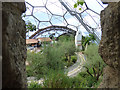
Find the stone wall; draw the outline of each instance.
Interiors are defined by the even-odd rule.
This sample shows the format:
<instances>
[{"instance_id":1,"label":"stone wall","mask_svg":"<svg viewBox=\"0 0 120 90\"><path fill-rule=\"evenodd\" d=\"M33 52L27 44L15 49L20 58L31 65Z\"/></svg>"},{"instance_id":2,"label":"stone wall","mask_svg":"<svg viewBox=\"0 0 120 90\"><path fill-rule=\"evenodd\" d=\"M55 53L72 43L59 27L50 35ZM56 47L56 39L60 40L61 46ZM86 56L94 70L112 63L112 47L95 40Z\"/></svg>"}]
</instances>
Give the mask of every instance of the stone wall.
<instances>
[{"instance_id":1,"label":"stone wall","mask_svg":"<svg viewBox=\"0 0 120 90\"><path fill-rule=\"evenodd\" d=\"M21 2L17 3L9 2L4 2L6 3L2 3L2 54L3 58L2 63L2 82L3 88L25 88L27 86L26 73L25 61L26 59L26 46L25 41L26 35L25 30L25 23L22 19L21 15L24 11L25 13L25 3Z\"/></svg>"},{"instance_id":2,"label":"stone wall","mask_svg":"<svg viewBox=\"0 0 120 90\"><path fill-rule=\"evenodd\" d=\"M120 59L120 2L116 3L109 3L108 7L104 9L101 13L101 22L102 32L102 36L99 48L99 53L103 59L104 61L107 65L104 69L103 80L101 84L100 83L100 88L116 88L120 87L120 84L118 82L120 81L119 78L120 68L118 67L120 67L119 63Z\"/></svg>"}]
</instances>

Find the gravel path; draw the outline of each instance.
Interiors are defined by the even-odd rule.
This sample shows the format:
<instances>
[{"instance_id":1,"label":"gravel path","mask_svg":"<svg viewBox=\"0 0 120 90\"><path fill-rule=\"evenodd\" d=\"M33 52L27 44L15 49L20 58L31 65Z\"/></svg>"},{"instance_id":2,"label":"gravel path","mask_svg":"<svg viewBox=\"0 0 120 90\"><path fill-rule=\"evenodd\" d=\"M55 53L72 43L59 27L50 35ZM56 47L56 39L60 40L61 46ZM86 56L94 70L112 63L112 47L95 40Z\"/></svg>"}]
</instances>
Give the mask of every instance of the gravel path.
<instances>
[{"instance_id":1,"label":"gravel path","mask_svg":"<svg viewBox=\"0 0 120 90\"><path fill-rule=\"evenodd\" d=\"M81 71L83 64L85 61L84 55L80 52L77 52L79 53L75 53L77 54L77 58L78 58L76 63L67 69L66 71L68 71L68 72L67 76L72 77L76 76L76 75L80 73L78 72L82 72Z\"/></svg>"}]
</instances>

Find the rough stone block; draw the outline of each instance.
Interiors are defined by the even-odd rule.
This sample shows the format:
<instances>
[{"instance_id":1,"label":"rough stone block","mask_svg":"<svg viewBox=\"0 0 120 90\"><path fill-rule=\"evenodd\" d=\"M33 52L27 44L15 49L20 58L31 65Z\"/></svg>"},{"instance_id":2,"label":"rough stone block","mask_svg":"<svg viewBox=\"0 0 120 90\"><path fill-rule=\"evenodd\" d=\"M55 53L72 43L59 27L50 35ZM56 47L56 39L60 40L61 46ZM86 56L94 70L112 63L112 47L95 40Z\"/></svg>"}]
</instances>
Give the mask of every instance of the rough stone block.
<instances>
[{"instance_id":1,"label":"rough stone block","mask_svg":"<svg viewBox=\"0 0 120 90\"><path fill-rule=\"evenodd\" d=\"M109 3L108 7L104 9L101 13L101 22L102 32L102 36L99 48L99 53L102 58L104 61L104 62L109 66L105 67L103 76L103 80L99 87L102 88L117 88L119 87L120 89L120 82L119 84L120 80L119 76L120 74L120 2L116 3Z\"/></svg>"},{"instance_id":2,"label":"rough stone block","mask_svg":"<svg viewBox=\"0 0 120 90\"><path fill-rule=\"evenodd\" d=\"M6 3L2 3L2 54L3 58L2 63L2 74L3 72L2 78L2 82L3 88L23 88L27 87L26 69L25 65L26 55L26 43L25 45L26 37L26 32L25 23L22 19L21 15L25 10L25 3L23 2L13 3L8 2Z\"/></svg>"}]
</instances>

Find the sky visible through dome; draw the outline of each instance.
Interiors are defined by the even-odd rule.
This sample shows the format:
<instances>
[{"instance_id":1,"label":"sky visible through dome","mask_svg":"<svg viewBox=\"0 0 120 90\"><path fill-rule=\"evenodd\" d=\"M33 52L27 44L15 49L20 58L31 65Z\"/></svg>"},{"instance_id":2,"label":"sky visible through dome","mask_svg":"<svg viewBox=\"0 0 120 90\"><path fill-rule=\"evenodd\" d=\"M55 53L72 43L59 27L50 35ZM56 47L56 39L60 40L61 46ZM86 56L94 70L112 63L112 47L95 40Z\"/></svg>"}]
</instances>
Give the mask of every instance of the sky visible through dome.
<instances>
[{"instance_id":1,"label":"sky visible through dome","mask_svg":"<svg viewBox=\"0 0 120 90\"><path fill-rule=\"evenodd\" d=\"M99 34L99 39L101 35L100 18L100 14L101 10L103 10L107 5L102 3L101 0L85 0L86 4L86 5L84 4L83 6L79 6L76 8L74 8L74 4L78 1L76 0L25 0L26 2L26 8L27 8L25 13L26 15L27 16L22 19L26 21L26 24L29 21L35 25L36 25L37 29L37 30L50 26L67 26L67 27L72 29L76 31L79 29L81 30L83 36L88 35L88 33L81 23L79 21L75 16L70 14L71 11L72 13L77 15L81 17L79 18L82 19L85 24L93 28L95 28L95 34L96 32L98 36ZM54 31L50 31L50 32L43 33L43 34L38 37L46 37L50 36L48 35L55 32ZM68 8L69 8L70 12L61 4L60 1L63 1ZM26 36L30 36L36 32L35 30L34 32L30 32L26 34ZM64 33L65 32L57 31L54 33L60 33L55 35L57 36L60 34ZM81 10L78 9L81 8ZM88 7L89 9L86 8Z\"/></svg>"}]
</instances>

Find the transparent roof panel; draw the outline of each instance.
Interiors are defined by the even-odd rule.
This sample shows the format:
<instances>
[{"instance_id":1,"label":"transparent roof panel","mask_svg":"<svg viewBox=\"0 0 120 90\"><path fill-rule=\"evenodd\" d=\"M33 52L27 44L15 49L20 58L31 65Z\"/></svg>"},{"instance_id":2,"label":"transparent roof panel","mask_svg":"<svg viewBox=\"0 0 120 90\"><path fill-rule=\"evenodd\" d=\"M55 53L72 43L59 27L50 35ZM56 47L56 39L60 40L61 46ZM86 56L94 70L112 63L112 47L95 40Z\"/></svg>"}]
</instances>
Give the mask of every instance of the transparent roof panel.
<instances>
[{"instance_id":1,"label":"transparent roof panel","mask_svg":"<svg viewBox=\"0 0 120 90\"><path fill-rule=\"evenodd\" d=\"M33 8L30 4L26 4L26 8L27 6L26 11L26 15L32 15Z\"/></svg>"},{"instance_id":2,"label":"transparent roof panel","mask_svg":"<svg viewBox=\"0 0 120 90\"><path fill-rule=\"evenodd\" d=\"M34 6L44 6L46 0L25 0L25 1Z\"/></svg>"},{"instance_id":3,"label":"transparent roof panel","mask_svg":"<svg viewBox=\"0 0 120 90\"><path fill-rule=\"evenodd\" d=\"M52 25L51 24L50 22L42 22L39 24L39 28L45 28Z\"/></svg>"},{"instance_id":4,"label":"transparent roof panel","mask_svg":"<svg viewBox=\"0 0 120 90\"><path fill-rule=\"evenodd\" d=\"M85 2L82 7L80 4L77 8L74 8L74 4L78 1L76 0L25 0L26 2L26 7L27 9L25 13L26 15L27 16L22 18L27 22L28 20L30 21L37 26L38 30L46 27L51 26L57 25L58 26L65 26L72 29L76 31L80 29L82 33L87 35L89 33L94 31L91 30L95 29L95 33L98 34L99 39L101 34L100 19L100 15L101 10L102 10L108 5L103 5L101 1L102 0L85 0ZM78 9L81 8L81 10ZM56 32L59 33L61 32Z\"/></svg>"},{"instance_id":5,"label":"transparent roof panel","mask_svg":"<svg viewBox=\"0 0 120 90\"><path fill-rule=\"evenodd\" d=\"M23 19L27 22L26 23L30 22L35 25L37 26L39 23L39 21L35 18L32 16L28 16Z\"/></svg>"},{"instance_id":6,"label":"transparent roof panel","mask_svg":"<svg viewBox=\"0 0 120 90\"><path fill-rule=\"evenodd\" d=\"M68 25L67 27L72 29L76 31L77 31L77 27L73 25Z\"/></svg>"},{"instance_id":7,"label":"transparent roof panel","mask_svg":"<svg viewBox=\"0 0 120 90\"><path fill-rule=\"evenodd\" d=\"M107 5L103 5L101 1L102 0L85 0L86 4L87 4L88 8L100 14L101 10L103 10L106 6Z\"/></svg>"},{"instance_id":8,"label":"transparent roof panel","mask_svg":"<svg viewBox=\"0 0 120 90\"><path fill-rule=\"evenodd\" d=\"M100 16L96 14L90 10L87 10L81 14L84 22L88 25L92 27L93 28L98 28L100 23Z\"/></svg>"},{"instance_id":9,"label":"transparent roof panel","mask_svg":"<svg viewBox=\"0 0 120 90\"><path fill-rule=\"evenodd\" d=\"M52 15L48 10L43 7L36 7L38 8L34 8L33 15L34 16L37 18L41 21L49 21L52 16Z\"/></svg>"},{"instance_id":10,"label":"transparent roof panel","mask_svg":"<svg viewBox=\"0 0 120 90\"><path fill-rule=\"evenodd\" d=\"M59 26L57 25L62 26L66 26L67 24L67 23L63 17L61 16L59 16L53 15L50 21L52 24L52 25L56 25Z\"/></svg>"},{"instance_id":11,"label":"transparent roof panel","mask_svg":"<svg viewBox=\"0 0 120 90\"><path fill-rule=\"evenodd\" d=\"M58 0L47 0L47 2L46 6L50 11L52 14L60 15L63 16L63 15L66 11L66 9L62 6Z\"/></svg>"},{"instance_id":12,"label":"transparent roof panel","mask_svg":"<svg viewBox=\"0 0 120 90\"><path fill-rule=\"evenodd\" d=\"M77 27L78 25L79 27L80 23L76 18L72 16L72 18L70 14L66 14L65 17L66 20L69 25L73 25ZM70 15L70 16L69 17L69 15Z\"/></svg>"}]
</instances>

